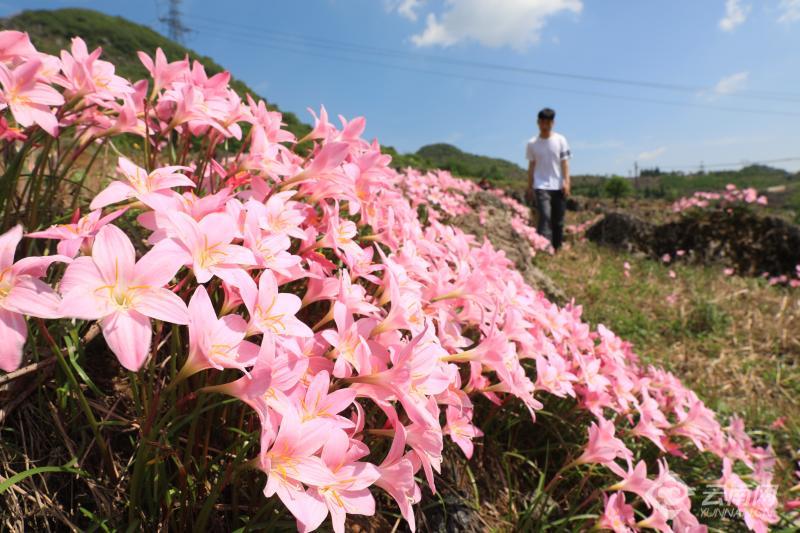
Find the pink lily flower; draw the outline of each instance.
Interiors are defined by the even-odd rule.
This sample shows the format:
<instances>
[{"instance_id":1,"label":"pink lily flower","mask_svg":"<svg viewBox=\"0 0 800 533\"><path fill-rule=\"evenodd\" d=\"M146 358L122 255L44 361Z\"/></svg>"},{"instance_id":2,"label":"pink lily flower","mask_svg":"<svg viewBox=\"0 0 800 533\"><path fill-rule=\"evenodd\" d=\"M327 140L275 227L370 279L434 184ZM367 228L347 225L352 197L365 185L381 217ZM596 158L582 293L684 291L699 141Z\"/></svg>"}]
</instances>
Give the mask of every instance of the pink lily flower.
<instances>
[{"instance_id":1,"label":"pink lily flower","mask_svg":"<svg viewBox=\"0 0 800 533\"><path fill-rule=\"evenodd\" d=\"M0 62L10 62L22 58L27 58L36 55L37 51L31 42L27 33L18 31L8 30L0 32Z\"/></svg>"},{"instance_id":2,"label":"pink lily flower","mask_svg":"<svg viewBox=\"0 0 800 533\"><path fill-rule=\"evenodd\" d=\"M189 354L187 360L174 382L178 382L196 373L209 368L220 370L227 368L238 368L247 374L247 368L252 367L258 357L259 346L244 339L248 323L239 315L231 314L217 318L213 305L204 286L199 285L188 304Z\"/></svg>"},{"instance_id":3,"label":"pink lily flower","mask_svg":"<svg viewBox=\"0 0 800 533\"><path fill-rule=\"evenodd\" d=\"M66 270L60 288L63 295L61 313L65 316L87 320L98 320L109 347L125 368L136 372L143 365L149 353L152 334L150 318L172 323L185 325L188 321L188 310L181 298L164 287L173 277L181 267L171 254L162 254L157 245L137 262L133 245L125 233L113 225L107 225L100 229L95 238L91 257L83 256L74 260Z\"/></svg>"},{"instance_id":4,"label":"pink lily flower","mask_svg":"<svg viewBox=\"0 0 800 533\"><path fill-rule=\"evenodd\" d=\"M321 333L321 337L332 346L336 360L333 373L334 377L350 377L353 368L359 373L369 372L369 369L363 367L362 362L358 349L362 341L366 342L377 323L376 319L364 318L354 321L352 315L343 302L335 301L333 305L333 315L337 329L326 329Z\"/></svg>"},{"instance_id":5,"label":"pink lily flower","mask_svg":"<svg viewBox=\"0 0 800 533\"><path fill-rule=\"evenodd\" d=\"M54 225L45 230L29 233L27 237L59 240L57 250L59 254L74 258L80 250L84 255L90 255L92 243L98 231L104 226L123 215L128 208L123 208L102 217L102 210L96 210L82 217L76 222L68 224Z\"/></svg>"},{"instance_id":6,"label":"pink lily flower","mask_svg":"<svg viewBox=\"0 0 800 533\"><path fill-rule=\"evenodd\" d=\"M174 241L167 245L176 255L180 256L186 265L191 265L194 275L199 283L207 283L214 275L238 287L248 277L241 267L255 265L256 260L252 252L243 246L231 244L236 235L236 226L234 220L225 213L210 213L198 222L184 212L169 212L167 217L172 226Z\"/></svg>"},{"instance_id":7,"label":"pink lily flower","mask_svg":"<svg viewBox=\"0 0 800 533\"><path fill-rule=\"evenodd\" d=\"M153 79L154 83L151 94L154 95L188 72L189 68L189 63L188 58L169 63L162 49L159 47L156 51L154 58L150 58L145 52L137 52L139 59L148 71Z\"/></svg>"},{"instance_id":8,"label":"pink lily flower","mask_svg":"<svg viewBox=\"0 0 800 533\"><path fill-rule=\"evenodd\" d=\"M301 300L298 296L288 293L279 293L277 282L271 271L265 270L260 277L257 291L252 287L242 292L242 297L252 319L248 330L249 334L262 333L267 335L313 337L313 332L309 327L295 316L302 306Z\"/></svg>"},{"instance_id":9,"label":"pink lily flower","mask_svg":"<svg viewBox=\"0 0 800 533\"><path fill-rule=\"evenodd\" d=\"M624 442L614 436L615 430L614 423L603 418L599 418L598 423L591 423L589 430L589 440L583 453L576 461L577 464L595 463L606 464L613 462L617 458L622 458L630 460L632 457L632 452L625 446Z\"/></svg>"},{"instance_id":10,"label":"pink lily flower","mask_svg":"<svg viewBox=\"0 0 800 533\"><path fill-rule=\"evenodd\" d=\"M612 461L606 464L621 480L608 488L611 490L622 490L633 493L644 499L646 499L654 484L647 476L647 464L643 461L639 461L632 470L629 463L627 471L623 470L618 464Z\"/></svg>"},{"instance_id":11,"label":"pink lily flower","mask_svg":"<svg viewBox=\"0 0 800 533\"><path fill-rule=\"evenodd\" d=\"M39 59L31 58L11 71L5 64L0 63L0 82L4 90L0 94L0 110L9 107L14 118L21 126L28 127L35 123L48 133L54 137L58 135L58 121L50 106L58 106L64 103L63 97L57 90L39 80L39 73L42 63Z\"/></svg>"},{"instance_id":12,"label":"pink lily flower","mask_svg":"<svg viewBox=\"0 0 800 533\"><path fill-rule=\"evenodd\" d=\"M171 194L171 188L180 186L195 187L195 183L183 174L179 173L180 170L189 170L189 167L177 166L169 166L160 168L149 173L126 158L121 156L118 161L118 170L123 175L123 179L113 181L103 190L96 195L90 206L91 210L99 209L131 198L135 198L152 207L161 207Z\"/></svg>"},{"instance_id":13,"label":"pink lily flower","mask_svg":"<svg viewBox=\"0 0 800 533\"><path fill-rule=\"evenodd\" d=\"M203 392L218 392L236 397L253 408L260 417L262 426L262 434L274 435L279 419L276 415L283 415L290 411L292 415L300 419L296 405L290 397L309 368L310 358L283 347L277 347L271 339L265 339L260 348L254 365L248 374L232 382L203 388Z\"/></svg>"},{"instance_id":14,"label":"pink lily flower","mask_svg":"<svg viewBox=\"0 0 800 533\"><path fill-rule=\"evenodd\" d=\"M22 227L18 225L0 236L0 336L3 340L0 344L0 369L9 373L21 365L23 348L27 337L27 328L24 315L51 319L61 317L58 310L60 302L58 295L52 288L39 278L44 276L49 265L57 261L70 262L71 258L58 255L43 257L28 257L14 263L15 250L22 237Z\"/></svg>"},{"instance_id":15,"label":"pink lily flower","mask_svg":"<svg viewBox=\"0 0 800 533\"><path fill-rule=\"evenodd\" d=\"M262 449L256 461L257 467L268 475L264 493L268 498L276 494L297 520L299 531L310 531L319 526L327 513L324 503L307 493L303 485L321 486L331 480L331 472L321 458L315 455L326 441L330 433L330 425L326 422L319 420L303 423L290 412L282 418L277 435L272 443L262 437Z\"/></svg>"},{"instance_id":16,"label":"pink lily flower","mask_svg":"<svg viewBox=\"0 0 800 533\"><path fill-rule=\"evenodd\" d=\"M306 422L318 418L324 418L334 422L340 429L350 429L354 425L351 420L339 415L340 412L348 408L355 399L357 391L352 388L343 388L329 393L330 383L330 374L324 370L317 373L309 385L304 396L300 398L296 406L302 421Z\"/></svg>"},{"instance_id":17,"label":"pink lily flower","mask_svg":"<svg viewBox=\"0 0 800 533\"><path fill-rule=\"evenodd\" d=\"M421 465L414 452L405 453L406 437L405 427L400 424L395 424L394 436L391 447L386 457L379 467L380 477L374 484L389 493L396 502L411 531L414 532L416 524L414 517L413 505L419 502L422 496L421 489L413 477Z\"/></svg>"},{"instance_id":18,"label":"pink lily flower","mask_svg":"<svg viewBox=\"0 0 800 533\"><path fill-rule=\"evenodd\" d=\"M76 97L85 97L89 101L95 103L104 103L110 101L114 101L121 96L134 93L134 90L128 80L115 74L115 67L112 63L98 59L103 50L99 47L89 53L85 42L79 37L73 37L70 52L61 50L61 70L64 76L60 76L57 82L65 88L65 93L70 99Z\"/></svg>"},{"instance_id":19,"label":"pink lily flower","mask_svg":"<svg viewBox=\"0 0 800 533\"><path fill-rule=\"evenodd\" d=\"M330 472L329 480L310 488L309 495L323 503L326 508L322 513L322 520L330 513L334 533L344 533L347 513L370 516L375 513L375 501L368 488L380 478L380 472L375 465L365 462L352 460L351 456L350 439L343 430L335 430L328 436L320 456Z\"/></svg>"},{"instance_id":20,"label":"pink lily flower","mask_svg":"<svg viewBox=\"0 0 800 533\"><path fill-rule=\"evenodd\" d=\"M447 425L443 429L458 446L463 452L467 459L471 458L473 453L474 447L472 439L483 435L482 431L472 424L471 412L449 405L446 410Z\"/></svg>"},{"instance_id":21,"label":"pink lily flower","mask_svg":"<svg viewBox=\"0 0 800 533\"><path fill-rule=\"evenodd\" d=\"M617 533L632 533L636 530L632 528L635 525L634 510L632 506L626 503L624 493L620 492L616 492L608 498L605 494L606 503L604 512L597 524L597 528L611 530Z\"/></svg>"},{"instance_id":22,"label":"pink lily flower","mask_svg":"<svg viewBox=\"0 0 800 533\"><path fill-rule=\"evenodd\" d=\"M426 479L432 492L436 492L434 481L434 471L438 473L441 472L443 441L443 435L441 429L438 425L434 427L425 427L417 423L413 423L405 428L407 442L420 462L425 474Z\"/></svg>"}]
</instances>

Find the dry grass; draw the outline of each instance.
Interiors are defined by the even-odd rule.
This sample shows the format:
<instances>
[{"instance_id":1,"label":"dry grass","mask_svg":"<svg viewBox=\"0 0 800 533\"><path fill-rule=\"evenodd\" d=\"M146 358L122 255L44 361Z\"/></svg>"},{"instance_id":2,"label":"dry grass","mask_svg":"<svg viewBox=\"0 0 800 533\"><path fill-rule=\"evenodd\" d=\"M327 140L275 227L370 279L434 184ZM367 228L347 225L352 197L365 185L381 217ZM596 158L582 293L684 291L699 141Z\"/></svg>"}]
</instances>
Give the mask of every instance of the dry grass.
<instances>
[{"instance_id":1,"label":"dry grass","mask_svg":"<svg viewBox=\"0 0 800 533\"><path fill-rule=\"evenodd\" d=\"M583 306L585 318L593 324L603 323L632 343L644 361L660 365L672 371L694 390L711 407L723 415L740 414L755 434L773 442L786 470L785 476L788 483L800 441L800 290L769 286L763 279L724 276L721 265L695 266L678 261L666 264L643 257L602 248L584 240L573 240L561 254L536 262L570 297ZM630 277L624 276L624 261L630 262ZM669 271L674 271L676 278L670 278Z\"/></svg>"}]
</instances>

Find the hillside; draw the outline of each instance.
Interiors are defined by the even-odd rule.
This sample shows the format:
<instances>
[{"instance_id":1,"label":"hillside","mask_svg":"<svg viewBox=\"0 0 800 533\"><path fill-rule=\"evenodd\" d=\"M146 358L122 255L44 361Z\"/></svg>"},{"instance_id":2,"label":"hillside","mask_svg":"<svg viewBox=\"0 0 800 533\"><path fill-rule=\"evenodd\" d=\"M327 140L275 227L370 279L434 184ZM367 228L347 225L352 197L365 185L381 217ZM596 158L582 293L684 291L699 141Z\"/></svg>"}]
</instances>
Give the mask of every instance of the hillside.
<instances>
[{"instance_id":1,"label":"hillside","mask_svg":"<svg viewBox=\"0 0 800 533\"><path fill-rule=\"evenodd\" d=\"M485 178L492 180L524 180L526 176L526 171L516 164L500 158L493 158L464 152L455 146L444 143L425 145L417 151L416 155L430 162L434 167L446 169L458 175Z\"/></svg>"},{"instance_id":2,"label":"hillside","mask_svg":"<svg viewBox=\"0 0 800 533\"><path fill-rule=\"evenodd\" d=\"M135 80L147 77L147 71L137 58L136 52L142 50L152 55L157 48L161 48L169 60L173 61L185 57L202 62L210 76L226 69L212 60L167 38L147 27L120 17L108 15L94 10L75 8L65 8L56 10L26 10L12 17L0 20L0 29L13 29L27 32L37 49L47 53L57 55L61 49L69 49L71 37L82 36L90 50L100 46L103 50L103 58L116 66L116 73L126 78ZM282 111L287 128L296 135L302 136L311 128L300 120L294 113ZM231 85L240 95L249 94L268 100L259 95L242 81L233 79ZM271 108L278 109L275 105L271 103Z\"/></svg>"}]
</instances>

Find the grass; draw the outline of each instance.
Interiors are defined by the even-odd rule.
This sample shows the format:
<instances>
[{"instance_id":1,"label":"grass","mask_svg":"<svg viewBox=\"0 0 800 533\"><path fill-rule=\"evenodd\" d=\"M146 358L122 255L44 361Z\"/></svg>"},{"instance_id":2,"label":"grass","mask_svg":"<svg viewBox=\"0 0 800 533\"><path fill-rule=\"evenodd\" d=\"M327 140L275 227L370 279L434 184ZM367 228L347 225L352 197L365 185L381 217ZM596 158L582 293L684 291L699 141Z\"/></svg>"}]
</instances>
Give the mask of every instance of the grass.
<instances>
[{"instance_id":1,"label":"grass","mask_svg":"<svg viewBox=\"0 0 800 533\"><path fill-rule=\"evenodd\" d=\"M721 266L698 266L677 262L668 265L639 256L606 249L586 241L574 241L561 254L536 262L570 297L583 306L584 318L592 324L602 323L633 344L634 350L645 362L661 365L679 377L711 407L723 416L739 413L757 434L768 434L783 462L785 480L789 483L800 441L800 291L770 286L762 279L725 276ZM626 261L630 263L630 277L625 277L623 265ZM785 424L785 429L772 427L776 422ZM677 275L674 279L668 274L671 270Z\"/></svg>"}]
</instances>

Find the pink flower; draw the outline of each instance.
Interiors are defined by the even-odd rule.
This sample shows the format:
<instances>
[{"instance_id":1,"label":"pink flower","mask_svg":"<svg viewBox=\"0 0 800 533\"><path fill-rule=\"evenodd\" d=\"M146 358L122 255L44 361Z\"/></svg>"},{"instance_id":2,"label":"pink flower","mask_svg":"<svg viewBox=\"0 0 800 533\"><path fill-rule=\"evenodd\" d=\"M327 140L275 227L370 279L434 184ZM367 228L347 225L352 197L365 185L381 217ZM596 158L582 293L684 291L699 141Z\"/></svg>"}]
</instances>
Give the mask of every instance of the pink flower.
<instances>
[{"instance_id":1,"label":"pink flower","mask_svg":"<svg viewBox=\"0 0 800 533\"><path fill-rule=\"evenodd\" d=\"M114 225L106 225L96 235L91 257L83 256L74 260L66 270L60 287L63 297L60 311L65 316L88 320L98 320L109 347L125 368L136 372L144 364L150 349L152 330L149 317L177 324L188 324L188 313L186 304L170 290L163 288L172 278L180 267L171 254L161 254L158 245L136 262L134 249L128 237Z\"/></svg>"},{"instance_id":2,"label":"pink flower","mask_svg":"<svg viewBox=\"0 0 800 533\"><path fill-rule=\"evenodd\" d=\"M63 75L56 81L65 87L65 93L69 98L80 97L85 97L88 102L98 103L112 102L117 99L134 92L129 81L115 74L115 68L113 64L99 59L102 49L98 48L89 53L85 42L79 37L73 37L71 45L71 53L65 50L61 51L61 68Z\"/></svg>"},{"instance_id":3,"label":"pink flower","mask_svg":"<svg viewBox=\"0 0 800 533\"><path fill-rule=\"evenodd\" d=\"M391 447L386 457L379 467L380 478L375 481L375 485L387 491L396 502L411 531L415 531L415 523L413 505L421 500L421 491L413 476L420 467L420 463L412 457L414 452L405 453L406 435L405 428L400 424L395 424L395 432Z\"/></svg>"},{"instance_id":4,"label":"pink flower","mask_svg":"<svg viewBox=\"0 0 800 533\"><path fill-rule=\"evenodd\" d=\"M267 335L311 337L313 333L310 328L294 316L302 306L300 298L293 294L278 292L278 286L274 276L269 270L265 270L260 277L257 291L252 288L245 291L242 296L251 318L249 329L250 333L263 333Z\"/></svg>"},{"instance_id":5,"label":"pink flower","mask_svg":"<svg viewBox=\"0 0 800 533\"><path fill-rule=\"evenodd\" d=\"M72 223L52 226L46 230L30 233L26 236L33 238L55 239L59 240L57 248L59 254L73 258L79 251L88 256L91 252L91 247L95 236L102 227L123 215L128 208L123 208L102 217L102 210L96 210Z\"/></svg>"},{"instance_id":6,"label":"pink flower","mask_svg":"<svg viewBox=\"0 0 800 533\"><path fill-rule=\"evenodd\" d=\"M132 198L136 198L146 204L155 207L162 205L171 188L180 186L195 187L194 182L177 171L184 170L189 170L188 167L176 166L170 166L157 169L150 173L133 163L125 157L120 157L118 161L119 165L119 170L124 179L113 181L103 190L95 196L90 207L94 210Z\"/></svg>"},{"instance_id":7,"label":"pink flower","mask_svg":"<svg viewBox=\"0 0 800 533\"><path fill-rule=\"evenodd\" d=\"M42 257L28 257L14 263L15 250L22 237L22 227L18 225L0 236L0 336L3 340L0 344L0 369L7 372L15 370L21 365L22 352L27 336L27 328L24 315L52 319L61 316L58 310L60 301L55 291L39 278L44 276L49 265L56 261L69 262L70 258L57 255Z\"/></svg>"},{"instance_id":8,"label":"pink flower","mask_svg":"<svg viewBox=\"0 0 800 533\"><path fill-rule=\"evenodd\" d=\"M248 323L239 315L228 315L218 318L205 288L201 285L197 287L188 305L189 347L189 353L186 363L176 379L180 380L208 368L215 368L219 370L226 368L237 368L246 372L246 368L253 366L258 356L259 346L244 340Z\"/></svg>"},{"instance_id":9,"label":"pink flower","mask_svg":"<svg viewBox=\"0 0 800 533\"><path fill-rule=\"evenodd\" d=\"M669 263L671 260L671 255L667 253L665 253L661 258L664 263Z\"/></svg>"},{"instance_id":10,"label":"pink flower","mask_svg":"<svg viewBox=\"0 0 800 533\"><path fill-rule=\"evenodd\" d=\"M237 230L234 221L228 214L215 212L207 215L198 222L184 212L168 212L167 218L172 227L167 231L173 238L166 241L164 246L181 259L184 264L190 265L196 278L199 283L207 283L214 275L240 288L242 283L248 283L250 278L241 268L256 264L254 254L243 246L231 244L235 237Z\"/></svg>"},{"instance_id":11,"label":"pink flower","mask_svg":"<svg viewBox=\"0 0 800 533\"><path fill-rule=\"evenodd\" d=\"M325 504L307 493L303 484L321 486L331 480L332 475L326 464L316 454L330 435L329 424L316 421L304 424L294 416L287 412L282 418L279 431L273 442L262 435L262 448L257 461L258 468L267 474L267 482L263 493L268 498L276 494L297 520L299 530L310 531L318 527L327 514Z\"/></svg>"},{"instance_id":12,"label":"pink flower","mask_svg":"<svg viewBox=\"0 0 800 533\"><path fill-rule=\"evenodd\" d=\"M653 486L653 481L647 478L647 464L643 461L639 461L632 470L629 464L627 472L623 470L614 462L607 464L611 470L622 479L611 487L610 490L622 490L636 494L645 500Z\"/></svg>"},{"instance_id":13,"label":"pink flower","mask_svg":"<svg viewBox=\"0 0 800 533\"><path fill-rule=\"evenodd\" d=\"M451 405L446 408L447 425L445 426L444 430L461 449L468 460L472 457L474 447L472 439L484 435L480 430L472 424L472 419L471 412L460 409Z\"/></svg>"},{"instance_id":14,"label":"pink flower","mask_svg":"<svg viewBox=\"0 0 800 533\"><path fill-rule=\"evenodd\" d=\"M320 456L330 472L329 478L309 490L309 495L324 504L330 514L333 528L336 533L344 533L346 514L357 514L369 516L375 514L375 501L368 488L380 478L380 471L370 463L352 460L357 457L365 455L369 451L356 446L350 447L350 440L343 430L336 430L328 435ZM322 520L327 515L323 513Z\"/></svg>"},{"instance_id":15,"label":"pink flower","mask_svg":"<svg viewBox=\"0 0 800 533\"><path fill-rule=\"evenodd\" d=\"M27 33L10 30L5 31L0 31L0 62L9 62L23 58L35 56L37 52L31 42Z\"/></svg>"},{"instance_id":16,"label":"pink flower","mask_svg":"<svg viewBox=\"0 0 800 533\"><path fill-rule=\"evenodd\" d=\"M617 492L609 497L605 496L606 500L606 504L604 512L597 525L599 528L611 530L617 533L631 533L636 530L632 527L635 525L634 510L632 506L626 503L624 493Z\"/></svg>"},{"instance_id":17,"label":"pink flower","mask_svg":"<svg viewBox=\"0 0 800 533\"><path fill-rule=\"evenodd\" d=\"M735 270L732 268L725 268L723 271L724 275L729 277L734 275L735 274Z\"/></svg>"},{"instance_id":18,"label":"pink flower","mask_svg":"<svg viewBox=\"0 0 800 533\"><path fill-rule=\"evenodd\" d=\"M677 275L674 270L669 270L668 275L671 279L676 279Z\"/></svg>"},{"instance_id":19,"label":"pink flower","mask_svg":"<svg viewBox=\"0 0 800 533\"><path fill-rule=\"evenodd\" d=\"M608 464L612 462L617 458L622 458L630 460L633 457L631 452L622 441L614 436L615 430L614 423L603 418L599 418L598 423L592 423L589 429L589 440L583 453L575 462L579 464L592 463Z\"/></svg>"},{"instance_id":20,"label":"pink flower","mask_svg":"<svg viewBox=\"0 0 800 533\"><path fill-rule=\"evenodd\" d=\"M35 123L52 136L58 136L58 121L50 106L60 106L65 102L60 93L39 79L38 73L42 65L41 60L32 58L11 70L4 64L0 62L0 82L4 90L0 94L0 109L9 107L15 119L20 125L27 127Z\"/></svg>"},{"instance_id":21,"label":"pink flower","mask_svg":"<svg viewBox=\"0 0 800 533\"><path fill-rule=\"evenodd\" d=\"M343 388L330 392L330 377L327 371L323 370L315 375L308 387L305 394L296 405L300 417L303 422L321 418L329 420L342 429L350 429L355 424L350 420L338 414L348 408L355 399L357 392L354 388Z\"/></svg>"}]
</instances>

